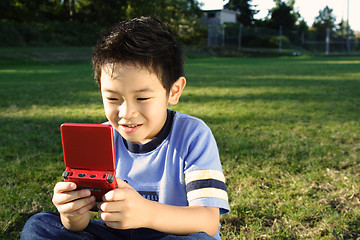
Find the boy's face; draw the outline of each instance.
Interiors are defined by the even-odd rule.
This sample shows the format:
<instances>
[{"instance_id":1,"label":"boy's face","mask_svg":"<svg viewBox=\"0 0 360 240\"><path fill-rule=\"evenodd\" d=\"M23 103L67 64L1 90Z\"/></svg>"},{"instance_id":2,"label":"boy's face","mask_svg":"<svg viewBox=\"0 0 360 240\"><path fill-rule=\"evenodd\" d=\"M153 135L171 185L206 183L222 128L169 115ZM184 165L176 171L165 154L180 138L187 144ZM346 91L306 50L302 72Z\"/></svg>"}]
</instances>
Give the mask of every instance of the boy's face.
<instances>
[{"instance_id":1,"label":"boy's face","mask_svg":"<svg viewBox=\"0 0 360 240\"><path fill-rule=\"evenodd\" d=\"M103 67L101 73L101 90L106 117L112 125L125 139L134 143L145 144L155 137L163 127L167 118L167 107L169 102L169 96L160 81L157 75L146 68L143 68L132 65L124 64L118 64L112 65L108 64Z\"/></svg>"}]
</instances>

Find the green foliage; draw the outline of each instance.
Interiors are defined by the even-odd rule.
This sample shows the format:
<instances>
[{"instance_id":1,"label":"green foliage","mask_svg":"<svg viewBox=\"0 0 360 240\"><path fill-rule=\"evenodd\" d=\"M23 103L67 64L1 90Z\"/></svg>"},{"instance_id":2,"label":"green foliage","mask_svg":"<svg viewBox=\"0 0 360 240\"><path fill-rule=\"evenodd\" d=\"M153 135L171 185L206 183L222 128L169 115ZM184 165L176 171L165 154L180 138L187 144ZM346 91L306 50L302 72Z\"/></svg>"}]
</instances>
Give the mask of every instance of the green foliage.
<instances>
[{"instance_id":1,"label":"green foliage","mask_svg":"<svg viewBox=\"0 0 360 240\"><path fill-rule=\"evenodd\" d=\"M189 26L182 26L182 29L179 30L179 40L183 43L187 45L200 46L206 46L207 44L207 31L208 31L206 26L194 23L192 26L188 25Z\"/></svg>"},{"instance_id":2,"label":"green foliage","mask_svg":"<svg viewBox=\"0 0 360 240\"><path fill-rule=\"evenodd\" d=\"M359 101L360 75L358 69L360 57L300 57L214 58L189 58L186 67L187 85L179 104L172 109L202 118L212 129L218 144L228 187L232 213L222 217L222 239L357 239L360 235L360 183L359 176L360 156ZM64 169L59 127L64 121L95 123L104 122L105 118L98 89L92 78L91 67L89 63L90 48L12 48L0 50L0 94L2 98L0 105L0 168L4 170L0 176L0 239L17 239L25 221L33 214L40 211L55 211L51 201L53 185L61 179L61 174ZM63 61L64 55L75 57L82 54L84 61Z\"/></svg>"},{"instance_id":3,"label":"green foliage","mask_svg":"<svg viewBox=\"0 0 360 240\"><path fill-rule=\"evenodd\" d=\"M327 6L324 9L319 11L319 15L316 17L315 18L313 25L313 27L317 30L317 34L316 39L324 41L324 40L326 36L326 30L329 29L330 29L332 33L335 29L335 25L336 17L335 17L332 12L334 10L332 9Z\"/></svg>"},{"instance_id":4,"label":"green foliage","mask_svg":"<svg viewBox=\"0 0 360 240\"><path fill-rule=\"evenodd\" d=\"M335 26L336 17L333 14L333 9L332 9L327 6L324 9L319 11L319 15L316 17L314 22L313 27L317 28L321 28L326 29L326 28L333 29Z\"/></svg>"},{"instance_id":5,"label":"green foliage","mask_svg":"<svg viewBox=\"0 0 360 240\"><path fill-rule=\"evenodd\" d=\"M253 24L254 18L254 16L258 11L251 9L252 6L251 3L252 0L231 0L223 7L226 9L231 9L236 11L240 11L240 13L237 17L237 21L245 26L249 26Z\"/></svg>"},{"instance_id":6,"label":"green foliage","mask_svg":"<svg viewBox=\"0 0 360 240\"><path fill-rule=\"evenodd\" d=\"M90 24L74 22L47 22L43 23L35 22L26 23L6 22L0 22L0 36L2 40L0 46L34 46L53 45L51 46L68 45L78 46L85 45L90 46L96 43L100 31L100 27Z\"/></svg>"},{"instance_id":7,"label":"green foliage","mask_svg":"<svg viewBox=\"0 0 360 240\"><path fill-rule=\"evenodd\" d=\"M151 16L166 21L185 42L189 43L202 42L205 36L203 28L196 23L201 14L198 2L195 0L157 0L153 1L135 0L109 0L105 1L99 0L83 0L49 1L45 0L27 1L16 0L14 1L5 0L0 3L0 36L2 40L0 46L30 46L53 45L93 45L97 39L97 35L100 29L104 29L117 22L131 18L143 16Z\"/></svg>"},{"instance_id":8,"label":"green foliage","mask_svg":"<svg viewBox=\"0 0 360 240\"><path fill-rule=\"evenodd\" d=\"M105 1L101 0L77 0L75 6L75 11L72 15L71 19L84 23L90 23L96 25L100 25L104 27L108 27L116 22L124 20L130 17L126 15L126 11L128 6L129 1L125 0L109 0Z\"/></svg>"},{"instance_id":9,"label":"green foliage","mask_svg":"<svg viewBox=\"0 0 360 240\"><path fill-rule=\"evenodd\" d=\"M294 2L284 3L286 2L278 1L276 7L270 10L270 13L271 17L269 21L269 23L270 27L278 29L281 25L284 30L289 31L293 30L295 27L296 22L299 18L299 14L298 13L294 11Z\"/></svg>"},{"instance_id":10,"label":"green foliage","mask_svg":"<svg viewBox=\"0 0 360 240\"><path fill-rule=\"evenodd\" d=\"M153 16L167 21L175 25L190 20L195 16L199 16L200 12L197 0L156 0L152 1L138 0L109 0L105 1L99 0L71 0L59 1L37 0L33 1L11 0L5 0L1 2L0 19L3 20L21 22L36 22L53 21L68 22L77 21L83 23L88 23L105 26L113 25L116 22L130 18L144 16Z\"/></svg>"},{"instance_id":11,"label":"green foliage","mask_svg":"<svg viewBox=\"0 0 360 240\"><path fill-rule=\"evenodd\" d=\"M46 22L42 23L38 22L23 23L11 22L0 22L0 37L3 41L0 41L0 47L9 46L93 46L99 38L100 33L105 27L88 23L72 22ZM176 26L174 21L172 27L182 43L194 45L206 45L207 29L206 27L198 24L194 21L194 22Z\"/></svg>"}]
</instances>

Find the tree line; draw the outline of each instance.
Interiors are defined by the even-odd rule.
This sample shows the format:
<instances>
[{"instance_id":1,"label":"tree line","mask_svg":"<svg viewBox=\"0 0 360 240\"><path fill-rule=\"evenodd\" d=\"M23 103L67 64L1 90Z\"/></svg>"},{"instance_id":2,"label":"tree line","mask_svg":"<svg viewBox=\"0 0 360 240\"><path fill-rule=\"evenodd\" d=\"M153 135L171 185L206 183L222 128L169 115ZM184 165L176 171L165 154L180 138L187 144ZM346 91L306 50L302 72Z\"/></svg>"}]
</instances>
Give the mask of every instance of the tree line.
<instances>
[{"instance_id":1,"label":"tree line","mask_svg":"<svg viewBox=\"0 0 360 240\"><path fill-rule=\"evenodd\" d=\"M170 22L176 22L181 20L185 20L194 16L199 16L201 13L198 2L194 0L107 0L20 0L1 0L0 7L0 15L2 20L9 20L17 22L24 22L35 21L39 22L46 21L57 21L64 22L73 21L103 25L108 25L115 22L139 16L156 16Z\"/></svg>"},{"instance_id":2,"label":"tree line","mask_svg":"<svg viewBox=\"0 0 360 240\"><path fill-rule=\"evenodd\" d=\"M265 27L273 29L279 29L280 26L285 33L292 33L296 32L306 39L316 41L325 41L327 28L329 29L333 40L341 40L354 37L354 31L350 29L347 22L343 20L338 24L336 24L336 18L333 13L333 10L327 6L323 9L319 9L319 14L315 18L311 27L305 21L300 12L296 11L294 7L296 0L289 0L285 1L281 0L274 0L276 6L269 10L268 16L264 19L260 20L254 19L254 15L258 12L253 9L252 0L230 0L225 6L225 8L233 10L239 10L241 14L238 17L237 21L246 27L254 26L252 27Z\"/></svg>"},{"instance_id":3,"label":"tree line","mask_svg":"<svg viewBox=\"0 0 360 240\"><path fill-rule=\"evenodd\" d=\"M199 20L202 15L199 2L194 0L75 0L0 0L0 40L0 45L24 44L39 45L43 43L62 44L73 44L77 45L92 44L99 31L118 21L140 16L152 16L167 21L179 36L181 40L188 44L201 44L206 42L206 26L201 25ZM257 12L253 9L252 0L230 0L223 8L240 11L237 21L245 27L263 27L273 29L278 29L280 25L285 33L296 32L303 35L308 39L321 41L325 40L326 29L330 28L333 36L340 39L350 33L353 37L353 31L349 30L346 22L342 21L339 25L334 24L336 20L331 9L327 7L320 11L312 26L308 26L299 12L294 9L295 0L274 0L276 5L265 19L259 20L253 18Z\"/></svg>"},{"instance_id":4,"label":"tree line","mask_svg":"<svg viewBox=\"0 0 360 240\"><path fill-rule=\"evenodd\" d=\"M54 44L68 44L72 41L75 45L92 44L97 35L96 33L116 22L139 16L152 16L166 21L184 38L193 38L198 35L194 29L195 24L201 15L201 11L197 0L92 0L0 0L0 40L0 45L33 44L51 43Z\"/></svg>"}]
</instances>

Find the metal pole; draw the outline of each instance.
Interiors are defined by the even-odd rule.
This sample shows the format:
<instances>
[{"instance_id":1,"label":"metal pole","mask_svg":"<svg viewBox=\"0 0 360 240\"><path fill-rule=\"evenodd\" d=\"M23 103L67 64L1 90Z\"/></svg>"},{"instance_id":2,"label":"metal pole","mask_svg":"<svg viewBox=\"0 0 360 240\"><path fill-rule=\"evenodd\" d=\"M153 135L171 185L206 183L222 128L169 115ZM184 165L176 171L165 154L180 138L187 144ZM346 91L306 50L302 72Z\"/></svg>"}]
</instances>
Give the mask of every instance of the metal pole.
<instances>
[{"instance_id":1,"label":"metal pole","mask_svg":"<svg viewBox=\"0 0 360 240\"><path fill-rule=\"evenodd\" d=\"M207 44L209 48L211 45L211 36L212 38L211 32L211 28L209 23L208 28L208 39L206 40L208 40Z\"/></svg>"},{"instance_id":2,"label":"metal pole","mask_svg":"<svg viewBox=\"0 0 360 240\"><path fill-rule=\"evenodd\" d=\"M222 46L225 46L225 26L226 25L222 24Z\"/></svg>"},{"instance_id":3,"label":"metal pole","mask_svg":"<svg viewBox=\"0 0 360 240\"><path fill-rule=\"evenodd\" d=\"M326 49L325 51L326 55L329 55L329 51L330 39L330 28L327 28L326 31Z\"/></svg>"},{"instance_id":4,"label":"metal pole","mask_svg":"<svg viewBox=\"0 0 360 240\"><path fill-rule=\"evenodd\" d=\"M282 25L280 25L279 32L279 53L281 53L282 49Z\"/></svg>"},{"instance_id":5,"label":"metal pole","mask_svg":"<svg viewBox=\"0 0 360 240\"><path fill-rule=\"evenodd\" d=\"M241 40L242 36L242 24L240 24L239 27L238 43L238 48L241 49L241 42L242 38Z\"/></svg>"}]
</instances>

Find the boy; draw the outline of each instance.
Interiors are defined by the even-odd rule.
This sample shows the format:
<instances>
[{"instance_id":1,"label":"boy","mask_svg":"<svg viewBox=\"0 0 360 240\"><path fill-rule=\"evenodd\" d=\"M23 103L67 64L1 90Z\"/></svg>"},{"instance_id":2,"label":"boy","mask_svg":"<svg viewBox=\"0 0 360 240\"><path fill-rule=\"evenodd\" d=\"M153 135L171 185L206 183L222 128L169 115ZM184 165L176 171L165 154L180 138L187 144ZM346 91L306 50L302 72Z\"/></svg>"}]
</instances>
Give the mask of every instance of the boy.
<instances>
[{"instance_id":1,"label":"boy","mask_svg":"<svg viewBox=\"0 0 360 240\"><path fill-rule=\"evenodd\" d=\"M92 58L95 78L100 87L106 116L114 130L117 165L118 188L105 194L101 203L96 203L89 190L76 190L76 184L69 182L59 182L54 189L53 202L60 214L48 213L40 213L29 219L22 232L22 239L39 239L47 237L53 239L220 239L218 230L219 224L219 215L229 211L225 181L215 140L209 128L199 119L167 110L168 104L177 104L185 86L183 52L166 25L155 19L144 17L122 22L105 32L96 47ZM91 220L91 210L97 204L100 220Z\"/></svg>"}]
</instances>

